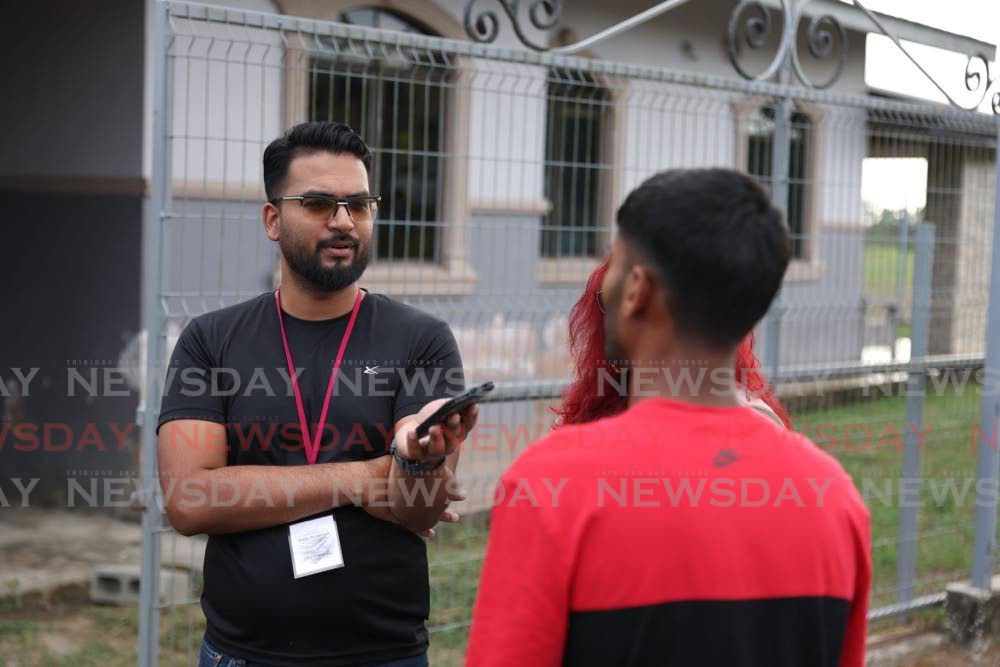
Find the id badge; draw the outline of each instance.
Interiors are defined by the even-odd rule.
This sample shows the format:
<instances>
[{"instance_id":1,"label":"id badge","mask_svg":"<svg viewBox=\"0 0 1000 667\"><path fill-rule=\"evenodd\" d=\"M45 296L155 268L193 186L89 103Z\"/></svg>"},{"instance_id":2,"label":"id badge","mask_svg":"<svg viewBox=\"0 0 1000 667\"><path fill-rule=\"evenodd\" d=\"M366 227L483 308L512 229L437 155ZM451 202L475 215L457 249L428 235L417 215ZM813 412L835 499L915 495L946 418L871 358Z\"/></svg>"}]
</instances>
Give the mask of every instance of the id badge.
<instances>
[{"instance_id":1,"label":"id badge","mask_svg":"<svg viewBox=\"0 0 1000 667\"><path fill-rule=\"evenodd\" d=\"M338 530L333 516L328 515L318 518L299 522L289 525L289 540L294 578L300 578L344 566Z\"/></svg>"}]
</instances>

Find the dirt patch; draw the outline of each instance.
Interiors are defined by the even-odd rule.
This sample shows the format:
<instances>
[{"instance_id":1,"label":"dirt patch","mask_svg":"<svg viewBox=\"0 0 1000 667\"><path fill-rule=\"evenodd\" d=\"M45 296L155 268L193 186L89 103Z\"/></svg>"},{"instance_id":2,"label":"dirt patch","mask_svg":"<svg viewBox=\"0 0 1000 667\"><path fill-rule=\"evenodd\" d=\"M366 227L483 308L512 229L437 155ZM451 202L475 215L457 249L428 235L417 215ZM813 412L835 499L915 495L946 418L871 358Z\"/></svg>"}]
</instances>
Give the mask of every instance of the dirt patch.
<instances>
[{"instance_id":1,"label":"dirt patch","mask_svg":"<svg viewBox=\"0 0 1000 667\"><path fill-rule=\"evenodd\" d=\"M932 654L919 659L911 664L915 667L1000 667L1000 645L994 644L977 649L969 650L964 650L954 646L947 645L942 647Z\"/></svg>"},{"instance_id":2,"label":"dirt patch","mask_svg":"<svg viewBox=\"0 0 1000 667\"><path fill-rule=\"evenodd\" d=\"M21 609L46 611L61 605L85 605L89 603L90 579L97 566L139 565L141 556L142 531L139 523L84 511L27 508L0 513L0 602ZM161 562L165 568L176 568L198 574L202 567L206 539L202 536L189 538L167 531L161 538Z\"/></svg>"}]
</instances>

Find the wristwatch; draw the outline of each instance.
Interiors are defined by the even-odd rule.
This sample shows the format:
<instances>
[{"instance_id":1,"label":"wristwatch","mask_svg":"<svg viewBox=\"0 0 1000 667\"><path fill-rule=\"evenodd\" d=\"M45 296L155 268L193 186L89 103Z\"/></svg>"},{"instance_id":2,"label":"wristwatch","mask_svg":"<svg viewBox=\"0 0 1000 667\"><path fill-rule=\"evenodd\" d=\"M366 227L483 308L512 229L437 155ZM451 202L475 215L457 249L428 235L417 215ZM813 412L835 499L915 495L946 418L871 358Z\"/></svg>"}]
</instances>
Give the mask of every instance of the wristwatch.
<instances>
[{"instance_id":1,"label":"wristwatch","mask_svg":"<svg viewBox=\"0 0 1000 667\"><path fill-rule=\"evenodd\" d=\"M430 475L444 464L446 457L441 457L435 461L425 461L403 458L397 452L397 448L394 440L390 446L390 451L394 459L400 467L408 476L417 477L425 477Z\"/></svg>"}]
</instances>

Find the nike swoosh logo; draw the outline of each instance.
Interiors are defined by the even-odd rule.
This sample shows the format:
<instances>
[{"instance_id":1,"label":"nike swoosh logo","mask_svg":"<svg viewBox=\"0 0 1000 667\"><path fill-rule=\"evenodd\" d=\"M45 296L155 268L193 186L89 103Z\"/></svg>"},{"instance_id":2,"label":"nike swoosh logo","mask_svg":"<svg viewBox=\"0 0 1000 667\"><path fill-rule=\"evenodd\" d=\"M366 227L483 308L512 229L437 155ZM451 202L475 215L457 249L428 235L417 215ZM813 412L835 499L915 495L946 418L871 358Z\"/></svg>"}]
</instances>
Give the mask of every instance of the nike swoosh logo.
<instances>
[{"instance_id":1,"label":"nike swoosh logo","mask_svg":"<svg viewBox=\"0 0 1000 667\"><path fill-rule=\"evenodd\" d=\"M740 459L736 451L723 449L718 451L712 463L717 467L725 467L739 460Z\"/></svg>"},{"instance_id":2,"label":"nike swoosh logo","mask_svg":"<svg viewBox=\"0 0 1000 667\"><path fill-rule=\"evenodd\" d=\"M379 368L378 366L372 367L365 366L364 374L368 374L372 375L377 374Z\"/></svg>"}]
</instances>

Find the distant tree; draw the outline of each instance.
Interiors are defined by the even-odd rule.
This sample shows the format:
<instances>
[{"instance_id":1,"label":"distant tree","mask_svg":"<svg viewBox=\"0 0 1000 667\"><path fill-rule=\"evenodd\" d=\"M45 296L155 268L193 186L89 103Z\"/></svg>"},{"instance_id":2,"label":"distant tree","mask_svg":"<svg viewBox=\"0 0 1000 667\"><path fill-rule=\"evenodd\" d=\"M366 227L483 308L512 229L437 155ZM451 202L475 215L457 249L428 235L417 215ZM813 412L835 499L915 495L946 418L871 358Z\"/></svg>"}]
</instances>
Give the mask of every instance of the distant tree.
<instances>
[{"instance_id":1,"label":"distant tree","mask_svg":"<svg viewBox=\"0 0 1000 667\"><path fill-rule=\"evenodd\" d=\"M905 218L911 227L924 219L925 207L919 207L911 211L904 209L895 210L889 209L877 210L870 202L864 202L864 219L869 223L868 232L876 236L896 235L899 231L899 226Z\"/></svg>"}]
</instances>

